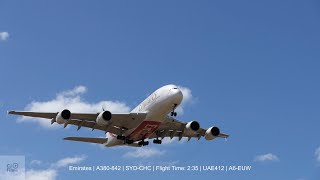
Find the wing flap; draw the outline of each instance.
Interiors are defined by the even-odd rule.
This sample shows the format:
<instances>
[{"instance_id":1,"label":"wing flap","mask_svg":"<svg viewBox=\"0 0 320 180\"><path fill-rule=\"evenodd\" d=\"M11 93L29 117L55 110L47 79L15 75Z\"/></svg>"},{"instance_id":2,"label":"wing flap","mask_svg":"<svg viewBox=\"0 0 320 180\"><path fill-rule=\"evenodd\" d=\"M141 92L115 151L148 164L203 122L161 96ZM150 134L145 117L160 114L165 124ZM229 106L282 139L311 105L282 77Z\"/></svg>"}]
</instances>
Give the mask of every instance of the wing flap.
<instances>
[{"instance_id":1,"label":"wing flap","mask_svg":"<svg viewBox=\"0 0 320 180\"><path fill-rule=\"evenodd\" d=\"M86 121L74 120L70 120L66 123L69 124L74 125L80 127L85 127L93 129L91 130L97 129L103 131L107 131L115 134L119 134L120 130L119 128L112 125L106 126L100 126L95 122Z\"/></svg>"}]
</instances>

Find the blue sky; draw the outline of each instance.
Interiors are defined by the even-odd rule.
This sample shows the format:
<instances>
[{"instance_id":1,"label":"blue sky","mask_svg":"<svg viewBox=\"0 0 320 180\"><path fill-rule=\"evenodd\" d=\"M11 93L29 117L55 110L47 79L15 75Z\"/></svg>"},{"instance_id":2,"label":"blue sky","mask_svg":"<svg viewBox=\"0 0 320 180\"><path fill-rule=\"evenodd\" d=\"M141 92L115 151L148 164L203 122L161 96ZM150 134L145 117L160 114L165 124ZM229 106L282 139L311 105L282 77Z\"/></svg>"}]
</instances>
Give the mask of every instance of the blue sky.
<instances>
[{"instance_id":1,"label":"blue sky","mask_svg":"<svg viewBox=\"0 0 320 180\"><path fill-rule=\"evenodd\" d=\"M55 179L86 178L123 178L159 179L180 177L186 179L202 178L245 179L268 179L308 180L320 178L319 170L320 154L316 152L319 147L320 73L320 3L316 1L200 1L68 1L42 1L38 0L23 2L5 0L0 2L0 118L1 122L0 133L3 138L0 147L0 155L25 155L27 170L39 171L52 170L57 175ZM184 108L184 113L178 118L185 121L198 120L202 127L218 126L232 137L226 142L221 139L214 141L193 141L186 143L172 143L161 146L151 145L148 149L157 152L157 157L141 158L127 157L126 153L137 150L125 148L109 149L82 143L65 142L61 139L67 136L103 136L102 132L93 132L83 129L77 132L75 127L65 129L61 127L52 129L45 128L36 122L17 123L17 117L6 115L6 111L11 109L22 110L33 102L50 102L56 99L56 95L79 86L84 86L88 90L75 96L85 103L94 104L106 100L114 102L121 102L131 109L158 87L171 83L189 88L192 92L192 100ZM253 170L246 172L211 172L201 173L179 172L162 173L132 172L121 173L113 172L69 172L66 167L54 165L66 158L71 158L80 165L131 165L166 164L175 163L179 165L253 165ZM256 156L268 154L275 158L263 161L255 161Z\"/></svg>"}]
</instances>

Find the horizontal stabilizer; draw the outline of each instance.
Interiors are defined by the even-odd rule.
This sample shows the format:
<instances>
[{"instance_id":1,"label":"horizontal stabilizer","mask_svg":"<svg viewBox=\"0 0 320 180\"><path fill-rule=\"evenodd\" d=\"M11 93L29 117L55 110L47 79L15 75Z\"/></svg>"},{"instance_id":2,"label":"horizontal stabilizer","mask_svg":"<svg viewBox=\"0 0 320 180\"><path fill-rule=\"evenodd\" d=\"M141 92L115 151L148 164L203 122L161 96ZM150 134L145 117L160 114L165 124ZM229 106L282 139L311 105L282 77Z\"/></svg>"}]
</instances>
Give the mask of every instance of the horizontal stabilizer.
<instances>
[{"instance_id":1,"label":"horizontal stabilizer","mask_svg":"<svg viewBox=\"0 0 320 180\"><path fill-rule=\"evenodd\" d=\"M63 139L65 140L76 141L83 142L94 143L98 144L102 144L106 143L108 139L106 138L96 138L80 137L67 137Z\"/></svg>"}]
</instances>

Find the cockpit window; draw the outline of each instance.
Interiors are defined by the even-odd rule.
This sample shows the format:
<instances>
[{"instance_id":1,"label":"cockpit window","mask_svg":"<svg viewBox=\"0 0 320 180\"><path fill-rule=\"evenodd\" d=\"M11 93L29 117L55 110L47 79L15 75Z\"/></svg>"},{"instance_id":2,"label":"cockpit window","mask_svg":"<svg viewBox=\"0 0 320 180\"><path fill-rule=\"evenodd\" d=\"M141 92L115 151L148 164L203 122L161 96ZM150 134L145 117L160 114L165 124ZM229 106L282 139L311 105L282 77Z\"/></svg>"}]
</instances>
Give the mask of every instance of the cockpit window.
<instances>
[{"instance_id":1,"label":"cockpit window","mask_svg":"<svg viewBox=\"0 0 320 180\"><path fill-rule=\"evenodd\" d=\"M179 89L176 87L174 88L172 89Z\"/></svg>"}]
</instances>

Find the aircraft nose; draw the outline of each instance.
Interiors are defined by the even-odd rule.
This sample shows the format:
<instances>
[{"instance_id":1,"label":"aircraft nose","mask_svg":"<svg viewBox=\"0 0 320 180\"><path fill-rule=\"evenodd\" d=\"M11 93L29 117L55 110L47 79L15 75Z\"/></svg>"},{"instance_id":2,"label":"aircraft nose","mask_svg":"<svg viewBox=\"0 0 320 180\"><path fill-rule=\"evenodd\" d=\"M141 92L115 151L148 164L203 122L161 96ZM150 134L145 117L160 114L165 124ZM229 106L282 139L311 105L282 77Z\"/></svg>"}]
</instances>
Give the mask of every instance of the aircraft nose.
<instances>
[{"instance_id":1,"label":"aircraft nose","mask_svg":"<svg viewBox=\"0 0 320 180\"><path fill-rule=\"evenodd\" d=\"M183 98L183 95L180 89L178 88L172 88L170 91L170 93L174 102L174 104L180 104Z\"/></svg>"}]
</instances>

